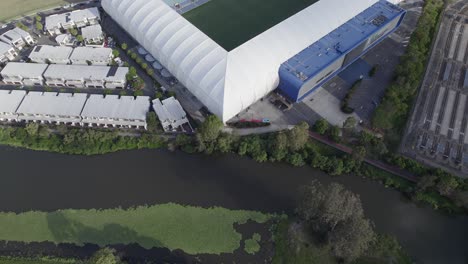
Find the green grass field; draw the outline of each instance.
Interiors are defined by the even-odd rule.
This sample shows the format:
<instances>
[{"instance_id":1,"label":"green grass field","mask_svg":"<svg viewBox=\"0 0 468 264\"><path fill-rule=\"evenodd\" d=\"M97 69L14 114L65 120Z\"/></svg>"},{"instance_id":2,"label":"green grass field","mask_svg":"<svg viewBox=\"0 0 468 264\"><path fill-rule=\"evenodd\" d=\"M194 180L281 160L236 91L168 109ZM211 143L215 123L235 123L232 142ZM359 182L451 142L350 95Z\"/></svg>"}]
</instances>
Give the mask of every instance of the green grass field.
<instances>
[{"instance_id":1,"label":"green grass field","mask_svg":"<svg viewBox=\"0 0 468 264\"><path fill-rule=\"evenodd\" d=\"M44 258L42 259L34 259L18 258L14 258L0 257L0 264L79 264L80 262L75 261L71 260L49 259Z\"/></svg>"},{"instance_id":2,"label":"green grass field","mask_svg":"<svg viewBox=\"0 0 468 264\"><path fill-rule=\"evenodd\" d=\"M318 0L272 0L268 1L260 0L213 0L183 15L187 19L224 48L229 51L239 46L254 37L316 2Z\"/></svg>"},{"instance_id":3,"label":"green grass field","mask_svg":"<svg viewBox=\"0 0 468 264\"><path fill-rule=\"evenodd\" d=\"M5 21L23 15L29 14L35 12L33 11L38 11L56 6L67 4L67 1L61 0L0 0L0 21Z\"/></svg>"},{"instance_id":4,"label":"green grass field","mask_svg":"<svg viewBox=\"0 0 468 264\"><path fill-rule=\"evenodd\" d=\"M211 254L232 253L239 248L243 237L234 228L235 223L243 224L250 220L260 223L264 223L274 216L251 211L231 210L220 208L209 208L189 207L173 204L164 204L150 207L139 207L127 210L119 209L95 210L63 210L51 213L41 212L28 212L19 214L11 213L0 213L0 226L5 228L0 229L0 240L28 242L36 242L73 243L79 245L86 243L91 243L103 246L113 244L126 244L137 243L143 247L149 249L153 247L164 247L172 250L180 249L190 254L207 253Z\"/></svg>"}]
</instances>

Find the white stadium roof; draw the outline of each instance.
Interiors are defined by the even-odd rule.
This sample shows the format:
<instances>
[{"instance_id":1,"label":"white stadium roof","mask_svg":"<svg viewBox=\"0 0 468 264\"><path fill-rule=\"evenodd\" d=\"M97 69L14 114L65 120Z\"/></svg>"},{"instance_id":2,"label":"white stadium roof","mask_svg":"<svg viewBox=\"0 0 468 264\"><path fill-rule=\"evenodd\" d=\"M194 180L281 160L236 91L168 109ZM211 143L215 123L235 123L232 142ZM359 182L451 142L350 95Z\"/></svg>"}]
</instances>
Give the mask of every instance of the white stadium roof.
<instances>
[{"instance_id":1,"label":"white stadium roof","mask_svg":"<svg viewBox=\"0 0 468 264\"><path fill-rule=\"evenodd\" d=\"M276 88L279 82L279 76L278 71L281 64L377 2L379 0L321 0L264 32L229 52L223 48L161 0L102 0L102 5L107 12L149 52L159 61L211 111L220 117L225 122L263 97Z\"/></svg>"}]
</instances>

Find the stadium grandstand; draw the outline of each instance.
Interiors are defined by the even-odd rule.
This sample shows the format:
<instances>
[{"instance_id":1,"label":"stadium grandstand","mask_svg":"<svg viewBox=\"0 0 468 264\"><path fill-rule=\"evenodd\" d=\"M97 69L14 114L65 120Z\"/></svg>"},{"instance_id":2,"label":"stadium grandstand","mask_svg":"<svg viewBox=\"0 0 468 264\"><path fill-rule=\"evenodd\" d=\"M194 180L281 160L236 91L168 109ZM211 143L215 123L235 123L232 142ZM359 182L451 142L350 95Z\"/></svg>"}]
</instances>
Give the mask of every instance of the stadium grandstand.
<instances>
[{"instance_id":1,"label":"stadium grandstand","mask_svg":"<svg viewBox=\"0 0 468 264\"><path fill-rule=\"evenodd\" d=\"M335 75L396 29L405 15L405 11L387 0L306 0L282 1L283 5L274 6L258 5L254 14L259 13L258 17L247 16L248 22L240 21L232 23L230 8L217 11L227 13L209 13L211 3L223 3L229 0L214 0L187 13L182 16L163 0L102 0L102 6L107 13L185 86L212 112L226 122L277 88L292 101L298 101ZM261 8L284 10L274 14ZM239 37L229 38L219 32L231 33ZM284 2L294 7L284 8ZM233 30L243 30L242 36ZM243 1L230 1L242 5ZM220 25L228 27L221 30ZM223 23L223 18L230 20Z\"/></svg>"}]
</instances>

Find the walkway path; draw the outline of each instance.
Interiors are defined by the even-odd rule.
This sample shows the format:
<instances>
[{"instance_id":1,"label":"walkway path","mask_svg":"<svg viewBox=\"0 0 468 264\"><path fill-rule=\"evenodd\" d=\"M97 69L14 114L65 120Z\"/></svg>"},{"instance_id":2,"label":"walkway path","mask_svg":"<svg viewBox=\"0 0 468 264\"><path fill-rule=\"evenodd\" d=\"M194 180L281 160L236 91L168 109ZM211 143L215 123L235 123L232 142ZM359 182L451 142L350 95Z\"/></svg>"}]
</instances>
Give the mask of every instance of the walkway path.
<instances>
[{"instance_id":1,"label":"walkway path","mask_svg":"<svg viewBox=\"0 0 468 264\"><path fill-rule=\"evenodd\" d=\"M403 178L412 182L418 182L418 177L412 174L405 170L403 170L395 166L390 165L381 161L365 158L364 162L378 168L395 175ZM352 148L336 143L321 135L317 133L313 132L309 132L310 137L318 141L348 154L352 154L353 150Z\"/></svg>"}]
</instances>

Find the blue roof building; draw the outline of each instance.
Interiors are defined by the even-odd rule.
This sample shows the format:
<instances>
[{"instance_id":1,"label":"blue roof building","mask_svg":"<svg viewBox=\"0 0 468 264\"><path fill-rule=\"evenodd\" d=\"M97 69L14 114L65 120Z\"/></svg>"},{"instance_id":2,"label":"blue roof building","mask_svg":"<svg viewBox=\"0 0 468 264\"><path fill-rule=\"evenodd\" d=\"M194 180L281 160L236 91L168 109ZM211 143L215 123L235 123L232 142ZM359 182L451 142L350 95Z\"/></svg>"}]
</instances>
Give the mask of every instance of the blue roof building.
<instances>
[{"instance_id":1,"label":"blue roof building","mask_svg":"<svg viewBox=\"0 0 468 264\"><path fill-rule=\"evenodd\" d=\"M293 102L298 102L336 75L368 51L396 29L400 24L406 12L399 7L384 0L380 0L344 24L337 28L290 59L282 64L279 71L280 81L279 88L280 92Z\"/></svg>"}]
</instances>

